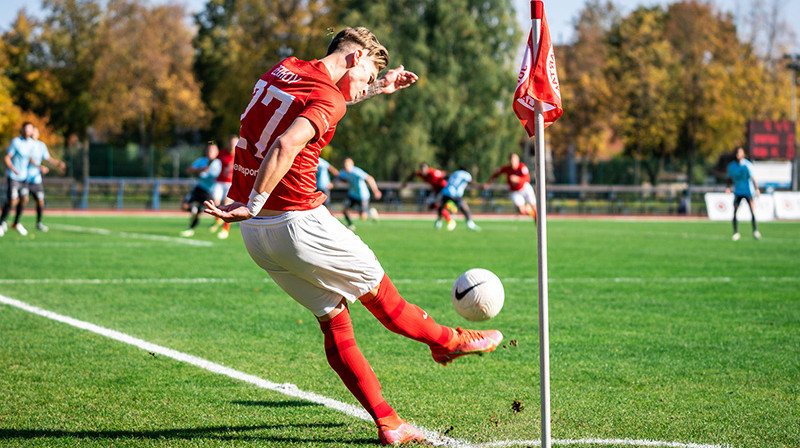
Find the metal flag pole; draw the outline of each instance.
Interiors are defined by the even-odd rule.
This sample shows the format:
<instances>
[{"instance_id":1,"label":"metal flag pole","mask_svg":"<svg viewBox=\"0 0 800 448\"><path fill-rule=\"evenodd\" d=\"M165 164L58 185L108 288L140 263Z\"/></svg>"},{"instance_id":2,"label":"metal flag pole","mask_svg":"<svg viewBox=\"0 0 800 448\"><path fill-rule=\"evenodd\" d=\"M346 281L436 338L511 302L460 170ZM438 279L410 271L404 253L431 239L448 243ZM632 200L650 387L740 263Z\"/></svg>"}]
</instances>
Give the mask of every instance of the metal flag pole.
<instances>
[{"instance_id":1,"label":"metal flag pole","mask_svg":"<svg viewBox=\"0 0 800 448\"><path fill-rule=\"evenodd\" d=\"M551 448L550 378L549 351L548 285L546 213L546 173L543 105L542 101L536 100L534 105L535 121L535 144L536 176L535 180L537 205L538 273L539 325L540 357L540 392L541 414L541 448ZM533 37L532 64L536 64L541 36L544 5L542 0L531 0L531 14Z\"/></svg>"}]
</instances>

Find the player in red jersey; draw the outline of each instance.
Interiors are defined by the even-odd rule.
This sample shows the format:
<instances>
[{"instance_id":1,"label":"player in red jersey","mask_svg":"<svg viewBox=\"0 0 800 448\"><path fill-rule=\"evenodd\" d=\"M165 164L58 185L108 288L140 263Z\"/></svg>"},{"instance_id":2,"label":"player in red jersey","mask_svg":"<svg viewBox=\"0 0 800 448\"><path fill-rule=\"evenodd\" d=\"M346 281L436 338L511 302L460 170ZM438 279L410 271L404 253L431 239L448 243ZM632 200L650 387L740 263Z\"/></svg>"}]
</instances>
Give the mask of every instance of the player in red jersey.
<instances>
[{"instance_id":1,"label":"player in red jersey","mask_svg":"<svg viewBox=\"0 0 800 448\"><path fill-rule=\"evenodd\" d=\"M230 136L228 146L221 151L218 157L222 165L221 172L217 178L213 193L214 202L218 205L221 204L228 205L234 202L227 196L231 186L233 177L233 169L236 147L239 141L239 136ZM229 235L230 223L225 222L218 217L210 229L213 233L222 228L217 235L219 239L227 239Z\"/></svg>"},{"instance_id":2,"label":"player in red jersey","mask_svg":"<svg viewBox=\"0 0 800 448\"><path fill-rule=\"evenodd\" d=\"M509 158L509 165L505 165L492 174L492 175L484 186L486 188L500 175L506 174L512 202L517 208L520 214L532 216L535 222L537 216L535 195L533 188L530 183L531 178L530 173L526 165L521 162L518 154L512 153Z\"/></svg>"},{"instance_id":3,"label":"player in red jersey","mask_svg":"<svg viewBox=\"0 0 800 448\"><path fill-rule=\"evenodd\" d=\"M438 169L432 168L425 162L421 162L419 169L410 174L403 182L401 188L405 188L408 182L417 177L427 183L431 186L431 190L426 199L426 203L430 210L438 210L441 200L441 192L443 188L447 186L447 179L445 171ZM446 208L442 210L442 216L449 225L452 219L449 210ZM437 229L442 228L442 222L440 218L435 221L435 226Z\"/></svg>"},{"instance_id":4,"label":"player in red jersey","mask_svg":"<svg viewBox=\"0 0 800 448\"><path fill-rule=\"evenodd\" d=\"M381 444L392 444L424 439L420 431L400 418L384 399L376 376L356 345L348 305L358 300L389 330L429 345L435 362L445 364L460 356L491 351L503 340L500 332L454 329L437 324L427 313L402 298L383 270L372 251L323 206L325 195L316 191L315 176L320 149L328 143L348 105L378 94L389 94L413 84L418 77L401 66L378 78L378 74L388 63L388 52L366 28L348 28L335 35L326 56L319 60L305 61L290 57L268 71L256 84L252 98L241 118L241 137L245 142L237 152L230 197L237 202L218 208L209 202L209 213L228 222L242 221L241 231L246 248L253 259L279 286L316 316L323 334L327 360L350 391L375 420Z\"/></svg>"}]
</instances>

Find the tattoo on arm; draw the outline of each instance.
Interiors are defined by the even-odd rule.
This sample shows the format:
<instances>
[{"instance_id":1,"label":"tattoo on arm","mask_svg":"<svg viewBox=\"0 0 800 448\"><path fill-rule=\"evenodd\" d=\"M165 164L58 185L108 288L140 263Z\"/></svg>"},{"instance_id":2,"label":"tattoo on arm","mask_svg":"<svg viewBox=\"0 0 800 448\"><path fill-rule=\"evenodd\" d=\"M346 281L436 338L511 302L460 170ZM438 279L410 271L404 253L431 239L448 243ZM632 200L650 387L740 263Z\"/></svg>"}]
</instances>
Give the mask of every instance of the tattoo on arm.
<instances>
[{"instance_id":1,"label":"tattoo on arm","mask_svg":"<svg viewBox=\"0 0 800 448\"><path fill-rule=\"evenodd\" d=\"M384 87L384 78L380 78L368 86L366 94L352 101L346 103L348 106L356 104L361 102L381 93Z\"/></svg>"}]
</instances>

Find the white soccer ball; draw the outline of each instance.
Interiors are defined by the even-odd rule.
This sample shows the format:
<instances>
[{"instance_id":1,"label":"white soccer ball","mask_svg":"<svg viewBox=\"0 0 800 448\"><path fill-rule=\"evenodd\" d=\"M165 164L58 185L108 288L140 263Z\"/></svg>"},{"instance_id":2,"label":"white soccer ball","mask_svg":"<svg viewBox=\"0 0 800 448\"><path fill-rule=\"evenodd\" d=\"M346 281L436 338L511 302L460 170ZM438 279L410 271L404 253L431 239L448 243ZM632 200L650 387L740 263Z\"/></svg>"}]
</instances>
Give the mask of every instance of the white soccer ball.
<instances>
[{"instance_id":1,"label":"white soccer ball","mask_svg":"<svg viewBox=\"0 0 800 448\"><path fill-rule=\"evenodd\" d=\"M453 285L451 297L453 305L458 314L470 321L483 321L498 315L504 303L504 288L499 278L493 273L485 269L475 268L467 271L460 275Z\"/></svg>"}]
</instances>

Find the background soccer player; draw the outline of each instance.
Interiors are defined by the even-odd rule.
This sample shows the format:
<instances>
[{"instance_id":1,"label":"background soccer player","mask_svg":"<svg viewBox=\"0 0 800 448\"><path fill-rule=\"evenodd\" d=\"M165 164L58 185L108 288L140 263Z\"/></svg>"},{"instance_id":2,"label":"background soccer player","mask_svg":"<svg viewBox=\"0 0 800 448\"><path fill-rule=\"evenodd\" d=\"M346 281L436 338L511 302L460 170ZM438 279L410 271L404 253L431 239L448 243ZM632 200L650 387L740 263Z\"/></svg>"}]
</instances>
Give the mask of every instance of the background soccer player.
<instances>
[{"instance_id":1,"label":"background soccer player","mask_svg":"<svg viewBox=\"0 0 800 448\"><path fill-rule=\"evenodd\" d=\"M38 146L37 142L33 139L34 127L32 123L27 122L22 125L20 136L13 139L4 158L4 162L7 168L7 179L6 197L0 218L0 237L9 229L6 221L12 208L16 209L15 221L12 225L23 237L29 233L20 222L22 211L18 206L23 198L27 198L28 190L27 191L28 168L30 161Z\"/></svg>"},{"instance_id":2,"label":"background soccer player","mask_svg":"<svg viewBox=\"0 0 800 448\"><path fill-rule=\"evenodd\" d=\"M36 218L36 228L41 231L47 232L49 228L42 223L43 210L45 205L44 198L45 198L43 186L43 174L47 174L48 168L42 165L43 162L63 172L66 166L64 162L56 159L51 156L45 143L39 140L39 132L38 128L34 127L33 138L37 144L36 149L33 153L29 164L27 186L30 195L32 195L36 204L37 217ZM21 201L19 206L24 206L25 201Z\"/></svg>"},{"instance_id":3,"label":"background soccer player","mask_svg":"<svg viewBox=\"0 0 800 448\"><path fill-rule=\"evenodd\" d=\"M421 162L419 169L410 174L402 183L401 188L405 188L408 182L417 177L427 183L431 186L431 190L426 199L426 203L431 210L438 210L441 203L441 192L443 188L447 186L447 178L446 174L443 170L431 168L426 162ZM445 208L441 212L440 216L435 222L435 227L438 229L442 227L442 216L445 221L448 225L451 221L449 209Z\"/></svg>"},{"instance_id":4,"label":"background soccer player","mask_svg":"<svg viewBox=\"0 0 800 448\"><path fill-rule=\"evenodd\" d=\"M734 200L733 227L734 233L732 237L733 241L737 241L741 238L738 229L737 211L742 200L746 200L751 212L751 219L754 239L760 239L761 235L757 228L753 199L760 194L755 180L753 176L753 166L751 162L745 158L745 152L743 148L739 147L736 151L736 160L729 163L727 170L728 178L726 193L730 193L730 186L732 182L734 186Z\"/></svg>"},{"instance_id":5,"label":"background soccer player","mask_svg":"<svg viewBox=\"0 0 800 448\"><path fill-rule=\"evenodd\" d=\"M533 188L530 183L531 178L529 170L526 165L521 162L518 154L511 153L509 159L509 164L502 167L493 173L485 185L486 189L498 177L503 174L507 176L507 181L510 192L510 198L512 202L517 208L519 213L525 215L531 215L535 221L537 215L535 194Z\"/></svg>"},{"instance_id":6,"label":"background soccer player","mask_svg":"<svg viewBox=\"0 0 800 448\"><path fill-rule=\"evenodd\" d=\"M347 182L349 186L347 196L344 202L343 214L349 228L353 230L355 227L349 215L350 209L357 209L360 214L361 220L366 220L370 211L369 204L371 190L376 200L379 200L382 196L373 177L360 168L355 166L352 158L347 157L343 162L343 168L335 179Z\"/></svg>"},{"instance_id":7,"label":"background soccer player","mask_svg":"<svg viewBox=\"0 0 800 448\"><path fill-rule=\"evenodd\" d=\"M442 199L438 210L440 219L449 202L452 202L465 216L467 228L474 231L481 231L480 227L475 224L471 217L471 213L468 205L463 199L464 194L467 187L472 181L472 177L470 173L466 171L464 167L460 167L457 171L453 172L448 178L446 187L442 191ZM447 230L451 231L455 229L456 225L456 221L452 218L448 223Z\"/></svg>"},{"instance_id":8,"label":"background soccer player","mask_svg":"<svg viewBox=\"0 0 800 448\"><path fill-rule=\"evenodd\" d=\"M330 189L332 185L331 174L335 177L339 177L339 170L334 167L326 160L320 157L319 159L319 163L316 175L317 176L316 180L317 190L323 193L327 198L324 205L328 206L330 203Z\"/></svg>"},{"instance_id":9,"label":"background soccer player","mask_svg":"<svg viewBox=\"0 0 800 448\"><path fill-rule=\"evenodd\" d=\"M344 116L347 105L377 94L389 94L413 84L418 77L401 66L378 78L378 74L388 63L388 52L367 28L347 28L336 35L329 46L327 55L320 60L304 61L290 56L271 69L256 83L252 99L242 115L241 137L246 141L246 149L240 149L230 195L237 203L217 208L209 200L207 213L232 221L242 221L242 236L250 256L281 288L316 315L323 333L326 357L330 365L351 392L377 423L380 443L391 444L423 439L420 431L400 418L382 396L380 383L356 344L348 304L359 300L389 330L429 345L435 362L445 364L462 355L492 351L503 340L499 331L478 332L441 326L422 310L401 297L369 247L324 208L325 194L316 191L315 177L320 150L330 142L338 122Z\"/></svg>"},{"instance_id":10,"label":"background soccer player","mask_svg":"<svg viewBox=\"0 0 800 448\"><path fill-rule=\"evenodd\" d=\"M194 235L195 231L194 229L198 224L200 214L205 207L204 203L207 201L213 201L213 191L216 180L221 171L221 163L217 158L219 150L215 143L208 143L206 150L206 156L197 159L185 170L189 174L199 174L197 185L186 195L182 204L182 209L191 212L190 224L188 228L181 232L181 236L190 237Z\"/></svg>"},{"instance_id":11,"label":"background soccer player","mask_svg":"<svg viewBox=\"0 0 800 448\"><path fill-rule=\"evenodd\" d=\"M236 146L239 140L239 136L231 136L228 141L228 146L221 151L218 157L220 161L221 167L220 173L217 177L213 192L213 199L217 205L222 204L229 204L234 201L227 197L232 181L235 156ZM230 223L225 222L218 217L210 229L212 232L216 232L221 226L222 230L216 235L221 239L226 239L229 235Z\"/></svg>"}]
</instances>

